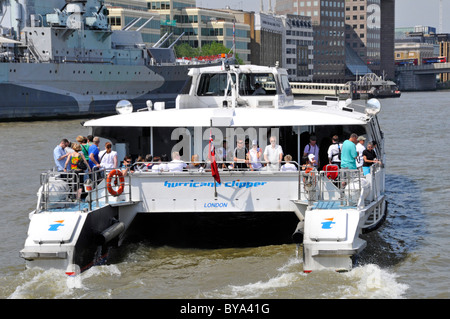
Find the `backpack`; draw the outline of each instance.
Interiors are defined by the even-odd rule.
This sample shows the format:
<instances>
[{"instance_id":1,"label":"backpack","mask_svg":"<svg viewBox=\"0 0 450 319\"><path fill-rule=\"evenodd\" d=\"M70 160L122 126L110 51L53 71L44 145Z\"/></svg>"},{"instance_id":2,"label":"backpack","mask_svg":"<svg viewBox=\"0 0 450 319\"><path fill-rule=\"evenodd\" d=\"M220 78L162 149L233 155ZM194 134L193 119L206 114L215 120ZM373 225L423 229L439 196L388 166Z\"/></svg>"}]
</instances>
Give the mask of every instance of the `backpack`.
<instances>
[{"instance_id":1,"label":"backpack","mask_svg":"<svg viewBox=\"0 0 450 319\"><path fill-rule=\"evenodd\" d=\"M77 169L79 169L85 171L87 168L87 166L85 162L80 158L77 163Z\"/></svg>"}]
</instances>

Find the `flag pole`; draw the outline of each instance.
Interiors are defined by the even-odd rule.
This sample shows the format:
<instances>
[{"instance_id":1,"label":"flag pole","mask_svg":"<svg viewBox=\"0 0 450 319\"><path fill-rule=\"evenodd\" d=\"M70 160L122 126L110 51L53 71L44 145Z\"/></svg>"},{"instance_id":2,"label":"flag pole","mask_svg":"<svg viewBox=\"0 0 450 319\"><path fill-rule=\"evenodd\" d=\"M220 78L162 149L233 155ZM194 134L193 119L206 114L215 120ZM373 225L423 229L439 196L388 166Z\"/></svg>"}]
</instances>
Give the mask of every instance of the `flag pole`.
<instances>
[{"instance_id":1,"label":"flag pole","mask_svg":"<svg viewBox=\"0 0 450 319\"><path fill-rule=\"evenodd\" d=\"M211 143L213 142L212 135L212 119L210 119L210 145L209 154L211 163L211 167L213 164L212 162L213 160L211 153L211 149L215 146ZM214 177L214 195L217 199L217 191L216 184L216 180Z\"/></svg>"}]
</instances>

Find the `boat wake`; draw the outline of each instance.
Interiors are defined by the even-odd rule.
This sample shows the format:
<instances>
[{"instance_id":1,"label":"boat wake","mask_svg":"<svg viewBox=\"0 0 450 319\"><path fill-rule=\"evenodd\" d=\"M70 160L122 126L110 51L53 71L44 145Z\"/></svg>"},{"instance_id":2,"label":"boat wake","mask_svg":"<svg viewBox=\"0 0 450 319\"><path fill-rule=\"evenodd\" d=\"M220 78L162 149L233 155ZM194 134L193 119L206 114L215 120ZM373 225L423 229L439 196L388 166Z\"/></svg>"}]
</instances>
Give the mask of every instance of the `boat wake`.
<instances>
[{"instance_id":1,"label":"boat wake","mask_svg":"<svg viewBox=\"0 0 450 319\"><path fill-rule=\"evenodd\" d=\"M267 279L248 283L241 285L232 285L199 295L198 298L251 299L269 299L274 298L281 299L356 299L360 298L371 299L399 299L403 298L408 286L404 284L397 282L397 276L393 273L374 264L368 264L363 266L359 266L346 273L339 273L329 270L322 270L307 274L302 273L302 260L294 257L288 260L286 264L277 269L279 273L275 276Z\"/></svg>"}]
</instances>

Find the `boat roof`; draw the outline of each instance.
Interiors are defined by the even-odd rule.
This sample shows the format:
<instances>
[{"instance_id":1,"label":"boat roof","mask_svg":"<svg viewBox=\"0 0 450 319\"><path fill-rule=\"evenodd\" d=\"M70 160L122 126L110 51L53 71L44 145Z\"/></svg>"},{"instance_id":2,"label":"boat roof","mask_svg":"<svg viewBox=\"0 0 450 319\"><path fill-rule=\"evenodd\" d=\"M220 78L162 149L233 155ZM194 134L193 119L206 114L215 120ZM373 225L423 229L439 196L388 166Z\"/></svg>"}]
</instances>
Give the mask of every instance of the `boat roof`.
<instances>
[{"instance_id":1,"label":"boat roof","mask_svg":"<svg viewBox=\"0 0 450 319\"><path fill-rule=\"evenodd\" d=\"M366 114L355 111L349 107L341 108L335 101L334 106L314 105L310 103L300 103L291 107L281 108L250 108L246 107L238 108L210 108L176 109L167 109L156 111L152 111L134 112L126 114L120 114L92 120L86 121L83 126L90 127L206 127L210 126L221 127L258 127L291 126L322 125L362 125L366 124L369 118Z\"/></svg>"}]
</instances>

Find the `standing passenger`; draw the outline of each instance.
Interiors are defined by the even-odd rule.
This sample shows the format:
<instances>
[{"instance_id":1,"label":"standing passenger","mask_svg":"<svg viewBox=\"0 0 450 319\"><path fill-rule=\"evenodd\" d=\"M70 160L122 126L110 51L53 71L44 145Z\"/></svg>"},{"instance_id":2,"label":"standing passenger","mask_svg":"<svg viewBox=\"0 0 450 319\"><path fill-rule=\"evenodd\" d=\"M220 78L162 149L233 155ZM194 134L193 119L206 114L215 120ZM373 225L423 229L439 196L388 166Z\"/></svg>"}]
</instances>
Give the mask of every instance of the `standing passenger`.
<instances>
[{"instance_id":1,"label":"standing passenger","mask_svg":"<svg viewBox=\"0 0 450 319\"><path fill-rule=\"evenodd\" d=\"M317 140L315 136L312 136L311 135L309 144L305 146L304 150L303 157L307 157L310 154L314 154L316 161L314 165L316 168L319 166L319 147L317 144Z\"/></svg>"},{"instance_id":2,"label":"standing passenger","mask_svg":"<svg viewBox=\"0 0 450 319\"><path fill-rule=\"evenodd\" d=\"M112 145L110 142L106 142L108 143L105 143L105 150L101 151L99 154L100 162L100 166L106 169L113 169L118 167L118 165L117 152L112 150Z\"/></svg>"},{"instance_id":3,"label":"standing passenger","mask_svg":"<svg viewBox=\"0 0 450 319\"><path fill-rule=\"evenodd\" d=\"M271 136L269 142L270 140L270 145L267 145L264 151L264 160L268 163L267 165L267 169L270 170L279 170L283 155L283 151L281 146L276 144L276 138L275 136Z\"/></svg>"},{"instance_id":4,"label":"standing passenger","mask_svg":"<svg viewBox=\"0 0 450 319\"><path fill-rule=\"evenodd\" d=\"M341 155L341 168L356 169L357 169L356 163L356 159L358 155L356 148L357 138L358 138L357 134L353 133L349 136L351 137L343 143Z\"/></svg>"},{"instance_id":5,"label":"standing passenger","mask_svg":"<svg viewBox=\"0 0 450 319\"><path fill-rule=\"evenodd\" d=\"M328 152L329 164L338 165L336 166L340 167L341 161L342 144L340 143L339 142L339 137L335 134L332 138L332 143L329 147Z\"/></svg>"},{"instance_id":6,"label":"standing passenger","mask_svg":"<svg viewBox=\"0 0 450 319\"><path fill-rule=\"evenodd\" d=\"M359 136L357 140L356 149L358 153L358 156L356 160L356 165L358 169L361 169L363 165L364 160L363 159L363 151L366 149L364 145L366 138L362 136Z\"/></svg>"},{"instance_id":7,"label":"standing passenger","mask_svg":"<svg viewBox=\"0 0 450 319\"><path fill-rule=\"evenodd\" d=\"M59 145L56 146L53 152L54 160L56 167L58 172L63 172L66 159L69 155L69 153L66 153L65 148L69 146L69 141L66 139L62 139Z\"/></svg>"},{"instance_id":8,"label":"standing passenger","mask_svg":"<svg viewBox=\"0 0 450 319\"><path fill-rule=\"evenodd\" d=\"M99 149L98 146L100 142L100 141L99 137L94 137L93 139L93 143L89 148L89 165L91 168L92 169L95 167L100 167L99 153Z\"/></svg>"},{"instance_id":9,"label":"standing passenger","mask_svg":"<svg viewBox=\"0 0 450 319\"><path fill-rule=\"evenodd\" d=\"M254 140L252 142L252 147L249 151L248 156L249 154L248 158L250 162L250 168L253 170L260 170L262 166L260 159L262 154L260 148L258 148L257 142L258 141Z\"/></svg>"}]
</instances>

